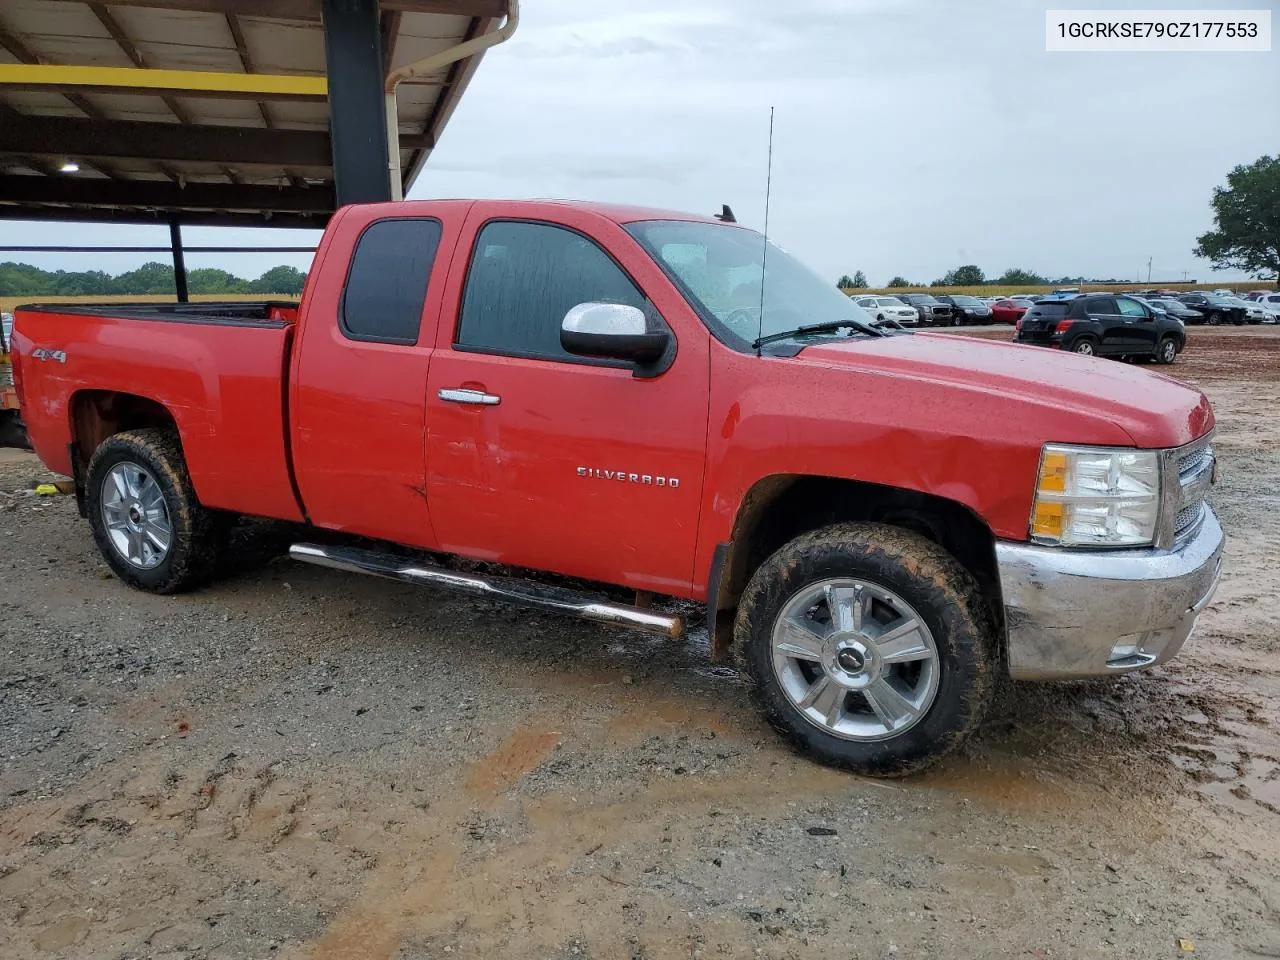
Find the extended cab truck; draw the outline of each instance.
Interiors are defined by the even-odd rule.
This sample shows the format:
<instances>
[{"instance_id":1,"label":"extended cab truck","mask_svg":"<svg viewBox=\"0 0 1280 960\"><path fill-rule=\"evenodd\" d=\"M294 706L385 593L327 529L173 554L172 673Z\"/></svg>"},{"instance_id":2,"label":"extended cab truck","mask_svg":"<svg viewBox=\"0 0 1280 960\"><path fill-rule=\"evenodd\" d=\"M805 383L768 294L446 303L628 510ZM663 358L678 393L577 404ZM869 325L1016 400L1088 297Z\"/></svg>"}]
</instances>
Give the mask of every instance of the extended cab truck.
<instances>
[{"instance_id":1,"label":"extended cab truck","mask_svg":"<svg viewBox=\"0 0 1280 960\"><path fill-rule=\"evenodd\" d=\"M1196 389L1129 367L971 338L877 330L850 299L773 247L761 293L764 242L754 231L705 217L566 202L440 201L345 207L331 219L297 310L283 305L31 307L17 311L17 377L35 448L51 470L74 476L99 550L122 581L153 592L180 591L210 576L231 516L268 516L360 536L361 546L294 545L295 558L333 567L485 593L674 636L682 621L654 606L609 601L605 588L542 587L505 575L509 567L705 603L715 652L734 650L764 712L798 747L825 762L876 775L915 771L957 744L982 718L1000 671L1022 680L1116 675L1167 660L1181 648L1216 583L1224 536L1206 498L1214 472L1211 406ZM495 562L494 575L458 572L449 557Z\"/></svg>"}]
</instances>

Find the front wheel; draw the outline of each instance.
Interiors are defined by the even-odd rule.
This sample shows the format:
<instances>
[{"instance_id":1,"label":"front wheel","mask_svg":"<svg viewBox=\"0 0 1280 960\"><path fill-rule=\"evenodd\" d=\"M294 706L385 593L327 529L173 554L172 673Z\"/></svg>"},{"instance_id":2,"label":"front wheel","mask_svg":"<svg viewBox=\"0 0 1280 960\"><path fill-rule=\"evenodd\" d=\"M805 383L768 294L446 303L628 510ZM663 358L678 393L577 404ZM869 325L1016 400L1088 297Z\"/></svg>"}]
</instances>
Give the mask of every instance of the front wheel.
<instances>
[{"instance_id":1,"label":"front wheel","mask_svg":"<svg viewBox=\"0 0 1280 960\"><path fill-rule=\"evenodd\" d=\"M1205 322L1209 325L1215 326L1220 324L1221 318L1217 312L1209 312L1205 318Z\"/></svg>"},{"instance_id":2,"label":"front wheel","mask_svg":"<svg viewBox=\"0 0 1280 960\"><path fill-rule=\"evenodd\" d=\"M734 631L739 662L756 701L772 725L800 751L826 764L873 776L901 776L923 769L959 745L982 721L993 693L998 661L994 627L975 580L944 549L921 536L892 526L845 522L802 535L779 550L754 573L740 604Z\"/></svg>"},{"instance_id":3,"label":"front wheel","mask_svg":"<svg viewBox=\"0 0 1280 960\"><path fill-rule=\"evenodd\" d=\"M133 587L155 593L168 594L191 588L213 575L223 538L220 518L200 505L193 488L178 439L170 432L156 428L116 433L101 444L89 463L86 484L86 510L97 546L116 576Z\"/></svg>"}]
</instances>

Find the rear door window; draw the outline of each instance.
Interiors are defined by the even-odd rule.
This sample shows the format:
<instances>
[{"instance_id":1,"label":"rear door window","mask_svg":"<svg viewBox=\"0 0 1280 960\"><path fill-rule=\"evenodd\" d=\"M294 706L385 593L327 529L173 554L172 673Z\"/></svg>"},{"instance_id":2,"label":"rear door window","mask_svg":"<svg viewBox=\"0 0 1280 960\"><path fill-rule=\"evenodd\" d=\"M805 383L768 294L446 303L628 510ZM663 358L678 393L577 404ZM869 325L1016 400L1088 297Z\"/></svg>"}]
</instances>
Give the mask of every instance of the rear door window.
<instances>
[{"instance_id":1,"label":"rear door window","mask_svg":"<svg viewBox=\"0 0 1280 960\"><path fill-rule=\"evenodd\" d=\"M441 222L431 219L387 219L373 222L363 231L356 245L339 309L341 330L348 339L408 345L417 344L427 286L442 233Z\"/></svg>"},{"instance_id":2,"label":"rear door window","mask_svg":"<svg viewBox=\"0 0 1280 960\"><path fill-rule=\"evenodd\" d=\"M1085 312L1091 316L1101 316L1116 315L1119 309L1114 298L1108 297L1097 297L1088 299L1085 305Z\"/></svg>"}]
</instances>

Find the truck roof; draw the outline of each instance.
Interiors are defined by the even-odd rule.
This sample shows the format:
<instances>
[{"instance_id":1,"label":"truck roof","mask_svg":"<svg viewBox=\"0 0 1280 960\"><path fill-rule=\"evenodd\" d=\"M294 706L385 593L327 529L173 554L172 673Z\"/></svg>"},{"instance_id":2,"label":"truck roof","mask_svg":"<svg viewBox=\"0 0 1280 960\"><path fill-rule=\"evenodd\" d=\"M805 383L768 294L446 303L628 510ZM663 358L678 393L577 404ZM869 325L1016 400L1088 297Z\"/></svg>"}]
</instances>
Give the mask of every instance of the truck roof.
<instances>
[{"instance_id":1,"label":"truck roof","mask_svg":"<svg viewBox=\"0 0 1280 960\"><path fill-rule=\"evenodd\" d=\"M723 222L712 216L656 208L582 200L546 198L526 199L449 200L443 198L430 200L413 200L367 205L373 207L383 206L401 211L421 206L425 213L431 206L441 203L467 203L482 202L506 208L511 215L531 214L541 210L545 212L550 208L571 206L576 209L589 211L620 224L649 220L673 220L715 223Z\"/></svg>"}]
</instances>

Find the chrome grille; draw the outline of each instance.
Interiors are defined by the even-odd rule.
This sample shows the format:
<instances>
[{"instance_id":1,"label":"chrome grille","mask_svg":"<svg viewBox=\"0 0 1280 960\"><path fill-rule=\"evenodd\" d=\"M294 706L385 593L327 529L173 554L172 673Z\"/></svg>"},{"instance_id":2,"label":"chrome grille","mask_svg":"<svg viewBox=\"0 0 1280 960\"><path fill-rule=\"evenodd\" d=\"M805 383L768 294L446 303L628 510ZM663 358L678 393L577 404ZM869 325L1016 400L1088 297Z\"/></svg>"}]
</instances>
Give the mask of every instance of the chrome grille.
<instances>
[{"instance_id":1,"label":"chrome grille","mask_svg":"<svg viewBox=\"0 0 1280 960\"><path fill-rule=\"evenodd\" d=\"M1175 544L1179 544L1191 538L1199 530L1204 518L1206 501L1212 485L1215 459L1209 436L1176 451L1177 486L1169 503L1174 512L1173 537Z\"/></svg>"}]
</instances>

